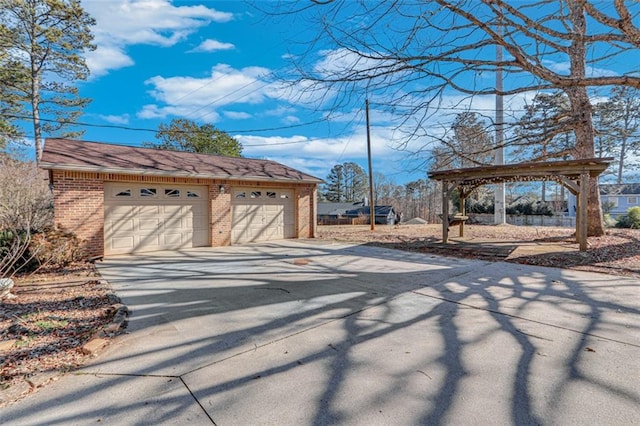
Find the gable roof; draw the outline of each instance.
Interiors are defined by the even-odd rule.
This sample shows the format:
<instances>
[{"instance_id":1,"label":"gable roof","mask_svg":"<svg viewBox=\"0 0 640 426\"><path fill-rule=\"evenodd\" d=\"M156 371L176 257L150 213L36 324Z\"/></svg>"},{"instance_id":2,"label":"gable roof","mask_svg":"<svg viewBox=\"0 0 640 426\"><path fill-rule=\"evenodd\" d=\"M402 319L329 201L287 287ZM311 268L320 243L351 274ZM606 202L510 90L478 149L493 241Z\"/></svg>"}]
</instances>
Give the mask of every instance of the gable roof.
<instances>
[{"instance_id":1,"label":"gable roof","mask_svg":"<svg viewBox=\"0 0 640 426\"><path fill-rule=\"evenodd\" d=\"M627 184L600 184L599 187L601 195L640 195L640 183L631 183Z\"/></svg>"},{"instance_id":2,"label":"gable roof","mask_svg":"<svg viewBox=\"0 0 640 426\"><path fill-rule=\"evenodd\" d=\"M102 143L53 138L46 140L40 165L44 169L83 171L143 175L170 176L258 181L312 183L319 183L323 180L273 161L230 157L216 155L154 149Z\"/></svg>"}]
</instances>

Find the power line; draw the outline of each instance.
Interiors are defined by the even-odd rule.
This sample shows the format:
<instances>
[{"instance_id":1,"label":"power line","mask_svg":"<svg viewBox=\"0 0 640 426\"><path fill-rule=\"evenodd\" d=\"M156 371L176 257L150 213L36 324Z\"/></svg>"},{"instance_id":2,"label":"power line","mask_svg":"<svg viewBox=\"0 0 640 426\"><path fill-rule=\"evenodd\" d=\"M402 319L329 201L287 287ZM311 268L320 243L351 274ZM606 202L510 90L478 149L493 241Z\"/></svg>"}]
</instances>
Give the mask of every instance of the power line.
<instances>
[{"instance_id":1,"label":"power line","mask_svg":"<svg viewBox=\"0 0 640 426\"><path fill-rule=\"evenodd\" d=\"M40 121L54 123L58 124L73 125L94 128L105 128L132 131L152 132L157 133L157 129L133 127L121 125L98 124L82 122L58 120L42 118L40 118ZM324 118L319 119L303 123L300 123L283 126L279 126L267 128L248 129L238 130L225 130L225 133L257 133L269 131L291 129L320 123L327 120ZM0 114L3 118L8 118L25 120L29 120L33 117L8 114ZM183 132L188 133L188 130Z\"/></svg>"}]
</instances>

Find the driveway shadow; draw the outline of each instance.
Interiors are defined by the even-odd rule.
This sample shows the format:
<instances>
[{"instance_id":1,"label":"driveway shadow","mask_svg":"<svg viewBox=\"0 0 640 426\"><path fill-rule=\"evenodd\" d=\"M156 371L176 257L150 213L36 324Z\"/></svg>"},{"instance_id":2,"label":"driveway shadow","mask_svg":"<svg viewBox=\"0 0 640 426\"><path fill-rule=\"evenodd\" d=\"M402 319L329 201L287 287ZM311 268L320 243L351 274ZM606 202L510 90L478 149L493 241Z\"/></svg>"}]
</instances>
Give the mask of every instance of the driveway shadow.
<instances>
[{"instance_id":1,"label":"driveway shadow","mask_svg":"<svg viewBox=\"0 0 640 426\"><path fill-rule=\"evenodd\" d=\"M59 409L58 423L82 423L104 415L104 407L94 401L106 389L123 387L123 381L146 378L179 380L192 398L156 389L154 399L167 407L161 419L184 419L197 403L204 420L221 424L239 423L320 424L442 424L474 419L477 423L540 424L623 419L640 421L640 388L629 372L640 371L640 283L634 280L556 269L451 258L359 245L286 242L228 248L206 249L109 259L99 268L132 311L129 334L83 372L100 377L99 383L87 382L80 387L60 389L55 401L44 400L12 406L0 419L7 422L21 418L27 410L37 413ZM121 412L141 410L140 397L110 407ZM247 404L270 410L246 411ZM80 401L83 408L64 411Z\"/></svg>"}]
</instances>

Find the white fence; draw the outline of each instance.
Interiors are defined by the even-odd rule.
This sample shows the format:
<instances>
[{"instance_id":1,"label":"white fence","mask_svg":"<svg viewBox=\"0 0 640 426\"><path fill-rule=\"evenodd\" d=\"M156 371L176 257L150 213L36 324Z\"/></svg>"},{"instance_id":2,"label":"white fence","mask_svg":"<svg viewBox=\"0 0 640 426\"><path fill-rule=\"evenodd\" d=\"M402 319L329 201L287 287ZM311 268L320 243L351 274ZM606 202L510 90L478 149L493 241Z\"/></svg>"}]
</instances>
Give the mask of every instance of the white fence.
<instances>
[{"instance_id":1,"label":"white fence","mask_svg":"<svg viewBox=\"0 0 640 426\"><path fill-rule=\"evenodd\" d=\"M562 227L575 227L575 217L569 217L557 215L555 216L531 215L506 215L506 222L509 224L523 226L539 226ZM468 214L470 220L466 223L492 224L495 222L493 214Z\"/></svg>"}]
</instances>

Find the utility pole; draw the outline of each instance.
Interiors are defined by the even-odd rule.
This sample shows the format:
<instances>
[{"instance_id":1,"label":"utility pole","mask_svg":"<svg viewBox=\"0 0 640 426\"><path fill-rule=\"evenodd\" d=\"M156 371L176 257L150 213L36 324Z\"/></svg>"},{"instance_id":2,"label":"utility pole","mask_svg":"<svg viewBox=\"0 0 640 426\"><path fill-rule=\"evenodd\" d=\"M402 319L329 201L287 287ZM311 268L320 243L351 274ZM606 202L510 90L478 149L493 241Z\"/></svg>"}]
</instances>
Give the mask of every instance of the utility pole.
<instances>
[{"instance_id":1,"label":"utility pole","mask_svg":"<svg viewBox=\"0 0 640 426\"><path fill-rule=\"evenodd\" d=\"M371 143L370 132L369 109L369 102L366 98L366 123L367 139L368 161L369 176L370 198L369 204L370 210L370 215L371 231L375 231L375 211L374 190L374 186L372 164Z\"/></svg>"},{"instance_id":2,"label":"utility pole","mask_svg":"<svg viewBox=\"0 0 640 426\"><path fill-rule=\"evenodd\" d=\"M503 91L503 75L501 63L503 58L502 46L498 44L496 49L496 62L498 63L496 71L496 91L495 104L496 108L495 127L495 136L496 148L494 151L494 165L500 165L504 164L504 107L502 91ZM506 223L505 204L505 183L498 183L495 185L494 204L494 223L498 225ZM502 25L499 23L498 32L502 36Z\"/></svg>"}]
</instances>

